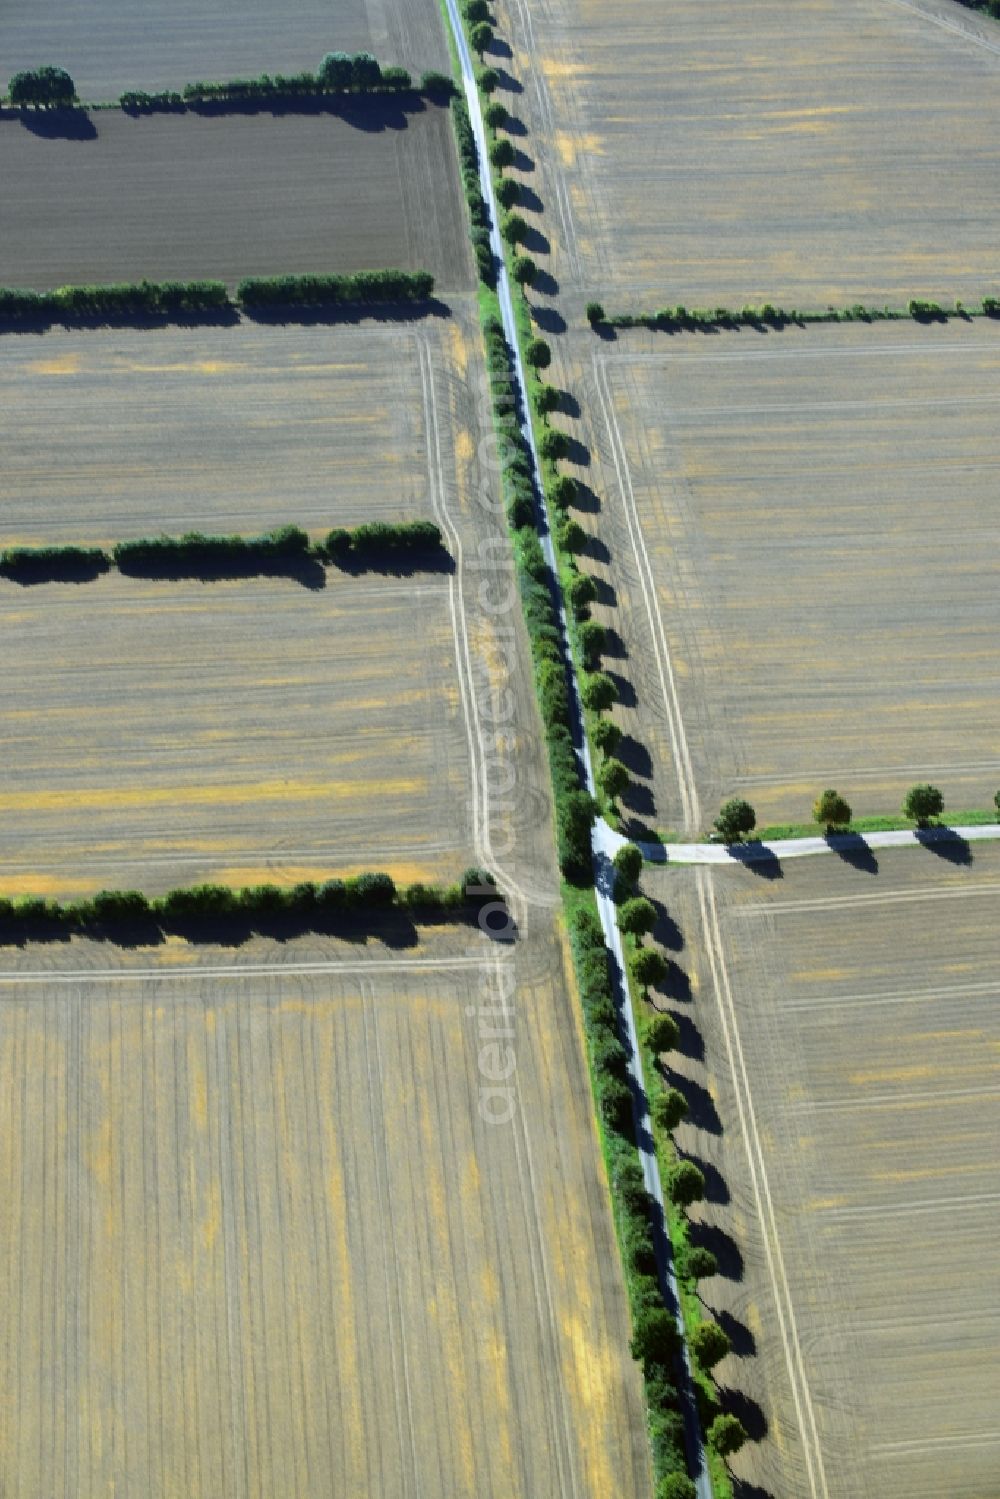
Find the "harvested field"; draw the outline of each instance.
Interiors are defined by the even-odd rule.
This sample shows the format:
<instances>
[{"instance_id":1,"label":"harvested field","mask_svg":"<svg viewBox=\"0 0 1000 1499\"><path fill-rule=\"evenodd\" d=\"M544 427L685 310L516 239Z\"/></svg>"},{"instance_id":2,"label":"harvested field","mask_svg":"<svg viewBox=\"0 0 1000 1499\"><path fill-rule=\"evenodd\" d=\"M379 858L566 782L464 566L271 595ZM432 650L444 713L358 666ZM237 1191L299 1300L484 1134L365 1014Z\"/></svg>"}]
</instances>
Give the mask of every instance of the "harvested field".
<instances>
[{"instance_id":1,"label":"harvested field","mask_svg":"<svg viewBox=\"0 0 1000 1499\"><path fill-rule=\"evenodd\" d=\"M911 296L976 298L996 289L995 225L1000 211L1000 192L990 144L1000 125L1000 44L996 26L958 6L889 4L881 0L802 0L746 6L731 0L707 8L697 0L655 6L636 0L610 7L595 0L550 0L546 5L513 8L514 72L526 86L514 107L529 117L525 152L543 169L529 178L546 207L545 232L554 239L553 270L578 317L584 291L625 310L683 303L690 307L766 301L792 308L906 300Z\"/></svg>"},{"instance_id":2,"label":"harvested field","mask_svg":"<svg viewBox=\"0 0 1000 1499\"><path fill-rule=\"evenodd\" d=\"M627 1311L616 1256L578 1027L557 941L540 918L531 938L507 955L468 934L425 941L405 957L379 944L258 943L240 953L175 946L132 954L80 944L7 956L0 978L0 1184L6 1205L0 1230L0 1489L26 1495L262 1496L401 1495L650 1496L639 1375L627 1351ZM507 1125L482 1120L478 1007L496 1006L501 981L515 1017L515 1115Z\"/></svg>"},{"instance_id":3,"label":"harvested field","mask_svg":"<svg viewBox=\"0 0 1000 1499\"><path fill-rule=\"evenodd\" d=\"M433 321L397 326L275 327L245 323L233 329L60 332L5 341L0 379L0 422L4 446L0 531L3 545L68 543L113 544L115 540L192 529L250 532L292 522L318 534L370 520L432 519L433 422L422 384L422 360L432 359L462 441L471 448L472 403L459 404L459 382L474 332L468 321ZM455 473L454 436L445 428L445 473Z\"/></svg>"},{"instance_id":4,"label":"harvested field","mask_svg":"<svg viewBox=\"0 0 1000 1499\"><path fill-rule=\"evenodd\" d=\"M791 861L768 872L646 871L642 885L663 903L687 944L677 956L692 985L678 1071L694 1085L692 1120L678 1131L679 1145L707 1166L709 1189L695 1236L717 1248L725 1273L702 1283L706 1302L727 1324L739 1353L719 1366L720 1380L755 1431L768 1433L733 1459L736 1475L783 1499L884 1495L891 1499L971 1498L992 1492L997 1466L995 1395L1000 1382L996 1168L1000 1115L997 901L1000 890L1000 846L909 849Z\"/></svg>"},{"instance_id":5,"label":"harvested field","mask_svg":"<svg viewBox=\"0 0 1000 1499\"><path fill-rule=\"evenodd\" d=\"M5 526L5 540L98 541L186 528L250 531L292 520L318 533L371 518L435 518L443 528L453 572L348 576L331 568L321 589L290 579L176 583L109 577L83 585L5 586L0 592L8 665L5 725L7 843L0 869L0 888L63 894L117 883L157 889L199 878L298 880L304 871L385 865L405 880L456 874L469 862L490 863L533 890L552 857L548 779L519 610L501 608L510 553L492 473L480 460L482 370L471 308L453 319L390 331L370 327L53 334L6 344L21 363L11 423L28 422L7 477L18 499Z\"/></svg>"},{"instance_id":6,"label":"harvested field","mask_svg":"<svg viewBox=\"0 0 1000 1499\"><path fill-rule=\"evenodd\" d=\"M405 113L397 101L360 103L350 118L331 113L128 117L116 111L95 114L96 139L47 138L10 119L1 122L7 203L0 282L45 291L60 285L148 280L222 279L233 286L244 275L348 271L384 267L430 270L440 292L471 287L474 274L448 109L430 104Z\"/></svg>"},{"instance_id":7,"label":"harvested field","mask_svg":"<svg viewBox=\"0 0 1000 1499\"><path fill-rule=\"evenodd\" d=\"M808 821L813 800L828 785L841 791L859 814L896 812L908 785L928 778L943 788L948 808L989 807L1000 778L1000 691L996 647L1000 619L994 562L1000 537L995 500L1000 461L1000 339L992 323L938 329L910 326L824 328L769 337L735 334L710 338L639 335L605 357L605 345L580 334L578 362L566 383L581 393L595 426L594 464L580 472L604 500L593 522L612 560L592 564L614 591L615 605L599 614L623 638L625 657L609 664L627 677L621 721L653 759L633 758L640 780L630 810L645 825L706 827L724 796L743 793L756 806L760 823Z\"/></svg>"},{"instance_id":8,"label":"harvested field","mask_svg":"<svg viewBox=\"0 0 1000 1499\"><path fill-rule=\"evenodd\" d=\"M0 15L0 52L10 73L51 60L70 70L82 99L112 100L128 89L178 89L191 80L296 72L314 69L327 50L372 51L382 63L404 65L417 75L426 68L448 69L448 56L437 7L432 0L402 0L387 5L381 0L338 0L335 8L308 0L173 0L152 12L141 0L103 0L83 6L70 0L9 0Z\"/></svg>"},{"instance_id":9,"label":"harvested field","mask_svg":"<svg viewBox=\"0 0 1000 1499\"><path fill-rule=\"evenodd\" d=\"M409 879L454 874L472 860L472 772L456 669L446 578L386 579L332 577L325 590L312 592L292 580L197 583L138 582L113 576L90 584L4 589L0 613L7 657L4 722L5 782L0 802L6 832L0 887L68 892L125 884L150 889L211 877L229 883L321 877L344 866L399 869Z\"/></svg>"}]
</instances>

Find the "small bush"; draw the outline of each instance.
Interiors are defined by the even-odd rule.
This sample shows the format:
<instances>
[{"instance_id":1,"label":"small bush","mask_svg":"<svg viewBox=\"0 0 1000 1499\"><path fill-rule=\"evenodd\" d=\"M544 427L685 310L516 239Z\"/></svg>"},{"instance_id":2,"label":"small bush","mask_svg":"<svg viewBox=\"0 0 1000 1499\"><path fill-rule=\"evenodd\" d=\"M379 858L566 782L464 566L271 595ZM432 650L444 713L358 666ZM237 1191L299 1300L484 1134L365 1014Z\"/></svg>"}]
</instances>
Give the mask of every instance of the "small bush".
<instances>
[{"instance_id":1,"label":"small bush","mask_svg":"<svg viewBox=\"0 0 1000 1499\"><path fill-rule=\"evenodd\" d=\"M549 490L549 497L553 505L557 508L563 510L571 508L575 503L578 497L578 488L577 481L569 475L562 475L554 479ZM542 389L552 389L552 386L546 386Z\"/></svg>"},{"instance_id":2,"label":"small bush","mask_svg":"<svg viewBox=\"0 0 1000 1499\"><path fill-rule=\"evenodd\" d=\"M919 828L926 827L930 819L941 816L944 808L943 795L939 789L926 783L911 786L905 797L902 810L906 817L916 822Z\"/></svg>"},{"instance_id":3,"label":"small bush","mask_svg":"<svg viewBox=\"0 0 1000 1499\"><path fill-rule=\"evenodd\" d=\"M557 429L549 428L543 432L539 445L540 456L547 462L556 462L567 457L569 450L569 439L565 433Z\"/></svg>"},{"instance_id":4,"label":"small bush","mask_svg":"<svg viewBox=\"0 0 1000 1499\"><path fill-rule=\"evenodd\" d=\"M697 1245L693 1246L688 1245L684 1254L681 1266L681 1273L696 1281L709 1278L718 1273L718 1264L715 1255L706 1247Z\"/></svg>"},{"instance_id":5,"label":"small bush","mask_svg":"<svg viewBox=\"0 0 1000 1499\"><path fill-rule=\"evenodd\" d=\"M756 815L751 805L742 798L732 798L723 805L713 825L727 843L738 842L744 836L752 831L756 825Z\"/></svg>"},{"instance_id":6,"label":"small bush","mask_svg":"<svg viewBox=\"0 0 1000 1499\"><path fill-rule=\"evenodd\" d=\"M421 92L435 99L441 99L451 97L455 91L453 80L448 76L436 70L429 70L422 73L419 86Z\"/></svg>"},{"instance_id":7,"label":"small bush","mask_svg":"<svg viewBox=\"0 0 1000 1499\"><path fill-rule=\"evenodd\" d=\"M509 119L509 112L502 103L496 101L488 104L483 112L486 125L492 130L502 129Z\"/></svg>"},{"instance_id":8,"label":"small bush","mask_svg":"<svg viewBox=\"0 0 1000 1499\"><path fill-rule=\"evenodd\" d=\"M621 742L621 730L612 720L606 717L598 717L591 728L591 738L594 745L599 751L605 754L613 754Z\"/></svg>"},{"instance_id":9,"label":"small bush","mask_svg":"<svg viewBox=\"0 0 1000 1499\"><path fill-rule=\"evenodd\" d=\"M675 1165L669 1176L667 1185L670 1199L676 1206L687 1207L703 1199L705 1191L705 1179L703 1173L692 1161L682 1160Z\"/></svg>"},{"instance_id":10,"label":"small bush","mask_svg":"<svg viewBox=\"0 0 1000 1499\"><path fill-rule=\"evenodd\" d=\"M515 148L509 138L504 137L494 141L490 146L489 151L490 161L495 168L502 169L509 167L514 163L516 156Z\"/></svg>"},{"instance_id":11,"label":"small bush","mask_svg":"<svg viewBox=\"0 0 1000 1499\"><path fill-rule=\"evenodd\" d=\"M508 177L502 177L496 187L496 197L502 208L509 210L520 201L520 187L515 179Z\"/></svg>"},{"instance_id":12,"label":"small bush","mask_svg":"<svg viewBox=\"0 0 1000 1499\"><path fill-rule=\"evenodd\" d=\"M732 1455L742 1447L748 1439L746 1430L738 1418L730 1414L720 1414L713 1420L707 1434L710 1445L718 1454L724 1458Z\"/></svg>"},{"instance_id":13,"label":"small bush","mask_svg":"<svg viewBox=\"0 0 1000 1499\"><path fill-rule=\"evenodd\" d=\"M656 1306L646 1311L636 1320L631 1343L632 1355L645 1366L655 1365L669 1368L680 1347L680 1337L675 1319L663 1306Z\"/></svg>"},{"instance_id":14,"label":"small bush","mask_svg":"<svg viewBox=\"0 0 1000 1499\"><path fill-rule=\"evenodd\" d=\"M494 93L498 87L500 80L498 72L494 69L489 67L485 67L478 70L477 79L479 90L488 97Z\"/></svg>"},{"instance_id":15,"label":"small bush","mask_svg":"<svg viewBox=\"0 0 1000 1499\"><path fill-rule=\"evenodd\" d=\"M668 967L665 957L654 947L642 947L632 954L630 961L630 971L634 980L644 991L663 982L668 972Z\"/></svg>"},{"instance_id":16,"label":"small bush","mask_svg":"<svg viewBox=\"0 0 1000 1499\"><path fill-rule=\"evenodd\" d=\"M816 822L830 830L848 825L852 817L852 810L848 802L833 788L824 791L813 805L813 817Z\"/></svg>"},{"instance_id":17,"label":"small bush","mask_svg":"<svg viewBox=\"0 0 1000 1499\"><path fill-rule=\"evenodd\" d=\"M597 599L597 586L595 580L588 574L577 574L571 581L567 590L570 605L575 617L579 620L585 620L589 615L589 606Z\"/></svg>"},{"instance_id":18,"label":"small bush","mask_svg":"<svg viewBox=\"0 0 1000 1499\"><path fill-rule=\"evenodd\" d=\"M650 1021L646 1029L646 1041L652 1054L658 1056L676 1049L680 1038L680 1030L677 1022L670 1013L663 1012L655 1015Z\"/></svg>"},{"instance_id":19,"label":"small bush","mask_svg":"<svg viewBox=\"0 0 1000 1499\"><path fill-rule=\"evenodd\" d=\"M672 1133L688 1113L688 1101L678 1089L669 1088L658 1095L654 1105L654 1118L658 1127Z\"/></svg>"},{"instance_id":20,"label":"small bush","mask_svg":"<svg viewBox=\"0 0 1000 1499\"><path fill-rule=\"evenodd\" d=\"M640 877L643 865L643 857L639 848L635 844L625 843L614 855L613 864L616 871L626 883L634 886Z\"/></svg>"},{"instance_id":21,"label":"small bush","mask_svg":"<svg viewBox=\"0 0 1000 1499\"><path fill-rule=\"evenodd\" d=\"M551 350L548 344L541 338L532 338L527 344L525 351L525 359L530 368L537 370L547 369L551 363Z\"/></svg>"},{"instance_id":22,"label":"small bush","mask_svg":"<svg viewBox=\"0 0 1000 1499\"><path fill-rule=\"evenodd\" d=\"M604 308L601 303L595 301L587 302L586 311L586 315L591 327L596 327L602 324L606 321L606 316Z\"/></svg>"},{"instance_id":23,"label":"small bush","mask_svg":"<svg viewBox=\"0 0 1000 1499\"><path fill-rule=\"evenodd\" d=\"M731 1342L725 1331L715 1322L709 1321L700 1324L692 1330L688 1340L691 1353L701 1368L707 1371L715 1367L731 1350Z\"/></svg>"},{"instance_id":24,"label":"small bush","mask_svg":"<svg viewBox=\"0 0 1000 1499\"><path fill-rule=\"evenodd\" d=\"M599 713L609 709L617 698L617 690L613 681L606 673L596 672L585 676L581 690L581 695L584 706L592 712Z\"/></svg>"},{"instance_id":25,"label":"small bush","mask_svg":"<svg viewBox=\"0 0 1000 1499\"><path fill-rule=\"evenodd\" d=\"M588 544L588 537L586 532L576 520L570 520L561 525L557 531L557 539L560 549L570 555L577 555L583 552ZM597 629L603 629L598 624Z\"/></svg>"},{"instance_id":26,"label":"small bush","mask_svg":"<svg viewBox=\"0 0 1000 1499\"><path fill-rule=\"evenodd\" d=\"M606 631L603 625L593 620L584 621L579 627L578 637L585 664L589 669L593 669L598 663L602 651L606 643Z\"/></svg>"}]
</instances>

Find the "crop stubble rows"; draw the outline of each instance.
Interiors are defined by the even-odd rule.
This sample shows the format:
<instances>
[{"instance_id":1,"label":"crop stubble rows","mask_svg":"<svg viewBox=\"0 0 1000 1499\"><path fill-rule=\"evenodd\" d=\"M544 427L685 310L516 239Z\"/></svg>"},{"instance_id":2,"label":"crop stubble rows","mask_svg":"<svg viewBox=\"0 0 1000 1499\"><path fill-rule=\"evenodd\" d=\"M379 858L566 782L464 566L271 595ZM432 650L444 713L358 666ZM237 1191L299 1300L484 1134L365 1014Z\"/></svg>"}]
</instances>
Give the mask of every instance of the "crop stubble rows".
<instances>
[{"instance_id":1,"label":"crop stubble rows","mask_svg":"<svg viewBox=\"0 0 1000 1499\"><path fill-rule=\"evenodd\" d=\"M178 949L123 959L120 979L86 983L86 968L110 958L76 943L50 973L22 960L20 978L2 973L0 1175L3 1190L0 1468L9 1494L100 1494L115 1486L155 1494L573 1494L644 1491L644 1439L635 1370L626 1352L626 1309L619 1280L590 1274L592 1259L609 1264L615 1251L580 1063L580 1042L558 946L539 924L517 960L518 1115L507 1130L487 1127L477 1112L477 1023L467 1008L492 1001L490 951L435 942L403 960L378 945L359 955L330 942L269 950L243 977L223 953ZM301 955L329 965L319 973L296 971Z\"/></svg>"},{"instance_id":2,"label":"crop stubble rows","mask_svg":"<svg viewBox=\"0 0 1000 1499\"><path fill-rule=\"evenodd\" d=\"M336 8L306 0L173 0L152 12L144 0L104 0L82 7L71 0L48 0L43 6L28 0L14 0L0 14L0 53L11 72L53 61L70 70L82 99L111 100L127 89L178 89L189 80L255 76L263 72L288 75L314 67L328 50L371 51L384 63L406 66L418 75L424 69L447 70L448 56L433 0L339 0Z\"/></svg>"},{"instance_id":3,"label":"crop stubble rows","mask_svg":"<svg viewBox=\"0 0 1000 1499\"><path fill-rule=\"evenodd\" d=\"M688 935L687 966L707 1061L689 1055L679 1067L709 1091L723 1122L722 1133L682 1125L678 1142L714 1167L715 1187L699 1216L736 1239L745 1265L739 1281L715 1278L703 1286L709 1305L738 1319L756 1344L756 1357L727 1359L721 1379L763 1401L770 1431L761 1448L736 1460L776 1494L811 1493L785 1358L761 1224L735 1099L728 1044L738 1036L777 1233L793 1316L831 1499L861 1494L970 1496L988 1491L995 1470L996 1440L990 1402L997 1385L996 1143L998 1127L997 944L993 916L1000 887L1000 854L984 843L969 867L927 852L882 851L874 873L833 859L789 862L781 878L705 872L719 911L722 948L736 1013L727 1038L693 880L650 872L644 882Z\"/></svg>"},{"instance_id":4,"label":"crop stubble rows","mask_svg":"<svg viewBox=\"0 0 1000 1499\"><path fill-rule=\"evenodd\" d=\"M114 111L95 114L96 139L50 139L9 120L0 122L7 196L2 283L45 291L63 285L149 280L221 279L233 286L242 276L344 272L388 266L432 272L442 290L469 289L473 273L447 108L430 103L406 114L396 103L358 103L353 123L334 114L167 116L134 119Z\"/></svg>"},{"instance_id":5,"label":"crop stubble rows","mask_svg":"<svg viewBox=\"0 0 1000 1499\"><path fill-rule=\"evenodd\" d=\"M595 523L612 556L604 572L617 596L605 618L625 635L638 703L622 710L622 721L651 751L653 805L635 809L662 827L679 825L678 792L661 688L654 675L650 619L639 585L637 556L646 548L655 591L654 622L664 628L705 819L735 789L753 801L761 822L807 820L813 799L825 785L837 785L858 813L893 811L912 782L928 776L943 785L951 807L989 806L998 777L995 554L998 532L992 501L1000 457L995 417L1000 397L1000 344L990 323L927 331L905 324L875 330L856 326L750 339L740 334L670 340L630 335L627 349L606 357L582 334L578 383L592 412L607 412L615 434L604 428L589 481L609 499ZM640 542L634 548L624 511L633 499Z\"/></svg>"}]
</instances>

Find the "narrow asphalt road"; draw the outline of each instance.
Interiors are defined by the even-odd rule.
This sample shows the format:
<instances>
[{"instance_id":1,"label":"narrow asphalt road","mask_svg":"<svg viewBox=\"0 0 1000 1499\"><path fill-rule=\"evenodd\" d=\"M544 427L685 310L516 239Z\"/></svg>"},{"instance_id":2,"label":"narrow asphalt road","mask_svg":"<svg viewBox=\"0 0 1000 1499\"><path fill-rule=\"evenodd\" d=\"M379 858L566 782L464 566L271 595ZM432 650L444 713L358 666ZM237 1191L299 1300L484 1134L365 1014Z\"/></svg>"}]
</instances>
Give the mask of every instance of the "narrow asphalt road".
<instances>
[{"instance_id":1,"label":"narrow asphalt road","mask_svg":"<svg viewBox=\"0 0 1000 1499\"><path fill-rule=\"evenodd\" d=\"M786 859L833 853L848 859L869 849L943 845L1000 839L1000 824L931 827L923 830L906 829L810 836L783 840L753 841L732 845L717 842L661 843L636 841L645 861L653 863L708 864L719 866L770 863ZM631 840L602 823L602 848L609 858Z\"/></svg>"},{"instance_id":2,"label":"narrow asphalt road","mask_svg":"<svg viewBox=\"0 0 1000 1499\"><path fill-rule=\"evenodd\" d=\"M519 348L510 286L499 231L500 220L490 172L486 135L472 61L462 25L457 0L446 0L449 20L460 63L464 90L479 155L481 185L491 216L491 248L498 267L497 289L505 335L513 354L516 379L523 415L522 430L531 454L541 510L539 532L562 634L576 729L576 746L587 788L595 793L593 768L585 735L578 683L572 663L567 626L540 465L531 426L527 382ZM663 1226L667 1219L640 1059L636 1026L628 989L622 943L617 921L617 908L612 897L614 876L611 860L617 836L603 819L594 824L592 839L595 867L595 893L606 944L610 953L615 996L627 1044L637 1139L646 1189L658 1205ZM694 1397L690 1360L685 1342L683 1349L685 1419L689 1465L699 1499L712 1499L712 1489ZM656 1235L661 1282L669 1304L680 1320L680 1298L668 1235L665 1230Z\"/></svg>"}]
</instances>

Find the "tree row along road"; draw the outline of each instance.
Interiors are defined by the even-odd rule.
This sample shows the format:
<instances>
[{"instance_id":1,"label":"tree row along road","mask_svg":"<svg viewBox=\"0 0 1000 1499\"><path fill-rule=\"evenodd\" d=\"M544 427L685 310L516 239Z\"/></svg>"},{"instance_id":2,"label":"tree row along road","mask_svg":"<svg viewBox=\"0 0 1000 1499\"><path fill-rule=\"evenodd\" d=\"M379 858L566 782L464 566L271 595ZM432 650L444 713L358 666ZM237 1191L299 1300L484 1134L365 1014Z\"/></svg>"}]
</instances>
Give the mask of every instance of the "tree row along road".
<instances>
[{"instance_id":1,"label":"tree row along road","mask_svg":"<svg viewBox=\"0 0 1000 1499\"><path fill-rule=\"evenodd\" d=\"M576 745L587 789L593 795L596 791L593 768L584 733L579 687L572 658L541 469L531 425L527 384L518 340L510 286L499 230L500 218L490 171L486 134L472 61L456 0L447 0L448 17L462 72L463 85L477 147L481 187L491 218L491 248L498 267L497 291L505 337L511 349L522 414L522 429L531 454L540 508L540 538L558 613L569 677ZM614 875L611 858L621 838L600 818L591 831L596 876L594 889L605 942L611 956L612 979L625 1025L628 1065L634 1103L636 1134L646 1189L655 1200L666 1223L666 1213L644 1083L634 1015L630 1000L623 950L613 893ZM712 1489L694 1397L690 1359L685 1341L682 1346L686 1381L685 1401L689 1461L699 1499L712 1499ZM659 1242L662 1261L659 1270L682 1332L679 1289L669 1249L669 1237L664 1233Z\"/></svg>"},{"instance_id":2,"label":"tree row along road","mask_svg":"<svg viewBox=\"0 0 1000 1499\"><path fill-rule=\"evenodd\" d=\"M862 844L869 848L890 848L952 842L968 842L1000 839L1000 824L979 824L967 826L930 827L924 830L902 829L814 836L728 845L718 842L636 843L644 858L652 863L669 863L735 865L824 854L849 852ZM632 841L604 824L602 834L604 851L612 858L620 848Z\"/></svg>"}]
</instances>

